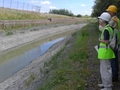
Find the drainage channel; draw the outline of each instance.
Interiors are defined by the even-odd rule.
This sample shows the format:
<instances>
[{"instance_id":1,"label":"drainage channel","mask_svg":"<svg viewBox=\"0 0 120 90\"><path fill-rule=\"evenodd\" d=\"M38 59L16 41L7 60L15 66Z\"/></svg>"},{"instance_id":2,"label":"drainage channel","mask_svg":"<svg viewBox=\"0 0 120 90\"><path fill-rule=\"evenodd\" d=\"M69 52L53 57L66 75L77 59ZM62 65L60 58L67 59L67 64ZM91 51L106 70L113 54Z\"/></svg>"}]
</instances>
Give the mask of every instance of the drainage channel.
<instances>
[{"instance_id":1,"label":"drainage channel","mask_svg":"<svg viewBox=\"0 0 120 90\"><path fill-rule=\"evenodd\" d=\"M67 32L63 34L58 35L47 38L43 40L39 40L28 44L29 45L24 45L24 46L11 50L0 55L0 82L4 81L6 79L15 73L23 68L29 64L34 60L44 53L54 44L62 40L68 35L74 32L72 30L71 32Z\"/></svg>"}]
</instances>

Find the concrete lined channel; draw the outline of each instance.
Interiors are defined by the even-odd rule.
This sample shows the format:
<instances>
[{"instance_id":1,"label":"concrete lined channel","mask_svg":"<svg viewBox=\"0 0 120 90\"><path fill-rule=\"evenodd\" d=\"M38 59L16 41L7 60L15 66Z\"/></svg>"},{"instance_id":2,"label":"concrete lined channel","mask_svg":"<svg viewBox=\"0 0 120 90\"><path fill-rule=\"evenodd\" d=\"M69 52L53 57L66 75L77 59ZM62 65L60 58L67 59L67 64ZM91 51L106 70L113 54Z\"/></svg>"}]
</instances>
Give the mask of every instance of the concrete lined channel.
<instances>
[{"instance_id":1,"label":"concrete lined channel","mask_svg":"<svg viewBox=\"0 0 120 90\"><path fill-rule=\"evenodd\" d=\"M12 48L2 51L3 49L0 50L3 52L0 52L0 83L0 90L11 90L15 90L14 88L17 88L17 89L18 90L20 90L17 85L19 85L23 88L24 85L21 85L21 84L23 81L24 83L24 79L22 80L20 78L26 78L25 76L29 77L27 76L30 76L25 74L27 73L19 73L18 71L22 69L31 63L32 64L31 62L37 58L38 58L44 53L54 44L66 38L66 36L70 35L71 33L76 32L79 28L79 30L84 26L87 24L78 24L74 25L71 25L58 27L49 29L49 33L48 31L43 31L46 32L41 34L43 35L39 35L41 33L35 32L34 32L33 36L37 35L37 38L36 38L32 37L31 41L28 36L27 38L29 38L29 40L25 42L32 41L28 43L26 43L16 47L15 46ZM11 76L11 75L16 74L14 73L18 72L20 76L16 77L15 76L13 80ZM8 89L9 85L11 86L11 89L10 88ZM16 87L14 87L15 85L13 85L17 83ZM30 38L31 36L32 35L30 32ZM40 36L41 36L43 37L41 38ZM20 44L18 41L17 44L19 43ZM14 40L16 41L15 38ZM20 80L21 80L21 83L20 82ZM46 35L47 32L47 36ZM46 37L44 37L45 35ZM22 38L24 38L23 36ZM34 40L32 39L34 38ZM0 40L2 40L1 38ZM11 42L10 44L12 44ZM32 71L31 69L30 71ZM23 77L20 77L21 76Z\"/></svg>"},{"instance_id":2,"label":"concrete lined channel","mask_svg":"<svg viewBox=\"0 0 120 90\"><path fill-rule=\"evenodd\" d=\"M27 65L33 60L34 60L44 53L54 44L59 41L63 40L65 38L63 37L59 38L58 39L47 42L39 46L35 47L34 47L30 50L28 50L23 53L20 53L22 54L14 57L13 57L5 62L4 61L1 65L0 63L0 82L1 82L12 75L13 74L23 68Z\"/></svg>"},{"instance_id":3,"label":"concrete lined channel","mask_svg":"<svg viewBox=\"0 0 120 90\"><path fill-rule=\"evenodd\" d=\"M68 32L63 33L65 34L61 33L63 34L58 34L57 36L53 36L45 39L36 41L32 43L26 44L28 45L24 45L21 47L17 48L13 50L11 49L10 51L6 52L5 53L0 55L0 82L4 81L4 80L12 75L16 72L23 68L27 65L33 60L34 60L47 51L51 46L57 42L61 41L62 40L68 35L76 31L70 31ZM29 47L28 49L26 48Z\"/></svg>"}]
</instances>

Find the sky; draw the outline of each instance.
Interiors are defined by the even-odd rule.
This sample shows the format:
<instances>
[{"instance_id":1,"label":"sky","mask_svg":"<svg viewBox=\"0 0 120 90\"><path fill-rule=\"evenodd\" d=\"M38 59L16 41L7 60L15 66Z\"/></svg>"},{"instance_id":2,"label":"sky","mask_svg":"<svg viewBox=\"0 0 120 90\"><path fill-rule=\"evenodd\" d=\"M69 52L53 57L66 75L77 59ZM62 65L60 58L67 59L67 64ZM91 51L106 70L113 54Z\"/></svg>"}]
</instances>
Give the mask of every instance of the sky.
<instances>
[{"instance_id":1,"label":"sky","mask_svg":"<svg viewBox=\"0 0 120 90\"><path fill-rule=\"evenodd\" d=\"M74 15L79 15L77 14L86 15L91 15L93 4L94 6L94 0L19 0L17 1L28 3L32 5L36 5L41 7L41 12L45 13L46 11L47 13L51 10L49 9L59 9L57 10L61 9L65 9L72 12Z\"/></svg>"}]
</instances>

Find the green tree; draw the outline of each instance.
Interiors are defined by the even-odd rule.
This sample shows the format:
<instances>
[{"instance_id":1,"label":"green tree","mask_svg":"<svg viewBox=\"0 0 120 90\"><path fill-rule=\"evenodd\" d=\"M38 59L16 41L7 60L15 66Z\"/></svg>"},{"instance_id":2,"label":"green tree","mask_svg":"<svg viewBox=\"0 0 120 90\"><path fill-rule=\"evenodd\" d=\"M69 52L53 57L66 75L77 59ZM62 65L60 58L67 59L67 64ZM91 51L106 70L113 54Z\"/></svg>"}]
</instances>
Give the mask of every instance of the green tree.
<instances>
[{"instance_id":1,"label":"green tree","mask_svg":"<svg viewBox=\"0 0 120 90\"><path fill-rule=\"evenodd\" d=\"M83 16L79 14L75 17L81 17Z\"/></svg>"},{"instance_id":2,"label":"green tree","mask_svg":"<svg viewBox=\"0 0 120 90\"><path fill-rule=\"evenodd\" d=\"M93 10L91 16L96 17L97 17L103 12L107 10L105 9L107 9L109 5L113 5L117 6L118 10L118 14L117 12L119 18L120 16L120 7L119 6L120 0L95 0L94 3Z\"/></svg>"},{"instance_id":3,"label":"green tree","mask_svg":"<svg viewBox=\"0 0 120 90\"><path fill-rule=\"evenodd\" d=\"M75 15L72 13L72 12L65 9L61 9L57 10L58 9L53 9L49 11L49 13L62 15L73 16Z\"/></svg>"}]
</instances>

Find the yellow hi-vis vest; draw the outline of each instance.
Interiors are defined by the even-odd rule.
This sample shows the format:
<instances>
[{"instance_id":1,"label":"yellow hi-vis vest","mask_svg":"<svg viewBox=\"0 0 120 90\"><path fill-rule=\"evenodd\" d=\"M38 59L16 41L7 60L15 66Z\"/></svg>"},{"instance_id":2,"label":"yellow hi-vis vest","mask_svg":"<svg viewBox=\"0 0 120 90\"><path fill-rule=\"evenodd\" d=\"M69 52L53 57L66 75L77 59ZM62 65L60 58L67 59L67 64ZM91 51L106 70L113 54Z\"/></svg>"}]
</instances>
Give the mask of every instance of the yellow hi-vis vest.
<instances>
[{"instance_id":1,"label":"yellow hi-vis vest","mask_svg":"<svg viewBox=\"0 0 120 90\"><path fill-rule=\"evenodd\" d=\"M116 23L117 25L115 29L115 33L117 33L117 42L120 46L120 21L118 17L116 16L112 18Z\"/></svg>"},{"instance_id":2,"label":"yellow hi-vis vest","mask_svg":"<svg viewBox=\"0 0 120 90\"><path fill-rule=\"evenodd\" d=\"M109 47L110 46L101 42L100 43L98 51L98 59L104 60L108 60L114 58L115 58L115 56L114 51ZM104 31L107 30L108 30L110 37L109 41L111 39L114 33L114 32L110 26L108 25L110 24L106 25L102 31L100 38L102 40L104 40ZM111 35L112 35L112 36L111 37Z\"/></svg>"}]
</instances>

